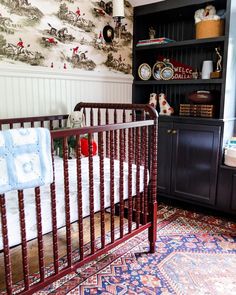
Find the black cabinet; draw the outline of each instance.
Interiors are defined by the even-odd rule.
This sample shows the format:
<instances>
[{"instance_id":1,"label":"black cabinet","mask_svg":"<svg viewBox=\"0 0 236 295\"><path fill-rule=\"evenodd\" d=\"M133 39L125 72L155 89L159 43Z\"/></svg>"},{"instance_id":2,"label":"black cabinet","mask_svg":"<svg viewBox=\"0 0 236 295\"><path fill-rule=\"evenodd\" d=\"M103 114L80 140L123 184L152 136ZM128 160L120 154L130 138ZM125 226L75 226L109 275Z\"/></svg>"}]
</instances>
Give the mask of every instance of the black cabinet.
<instances>
[{"instance_id":1,"label":"black cabinet","mask_svg":"<svg viewBox=\"0 0 236 295\"><path fill-rule=\"evenodd\" d=\"M218 186L217 195L217 200L216 207L220 209L227 212L235 214L236 212L236 167L228 167L223 165L220 167L219 174Z\"/></svg>"},{"instance_id":2,"label":"black cabinet","mask_svg":"<svg viewBox=\"0 0 236 295\"><path fill-rule=\"evenodd\" d=\"M160 194L167 194L182 200L188 200L195 201L202 203L214 205L216 196L217 174L219 155L220 137L221 127L196 124L189 124L172 121L173 122L161 122L160 118L159 128L158 163L158 190Z\"/></svg>"},{"instance_id":3,"label":"black cabinet","mask_svg":"<svg viewBox=\"0 0 236 295\"><path fill-rule=\"evenodd\" d=\"M149 103L150 93L165 93L167 101L174 109L174 113L171 117L165 116L160 116L159 123L158 148L158 191L160 195L170 198L183 200L213 208L221 209L224 203L222 191L220 197L217 193L217 184L219 167L222 163L224 142L229 138L234 135L236 111L235 104L236 94L236 49L234 45L236 41L236 20L235 16L236 6L236 0L212 0L208 1L200 0L180 0L176 1L168 0L141 6L134 7L133 58L133 74L134 78L132 96L133 103ZM139 69L143 63L148 64L152 70L156 62L166 58L189 66L200 71L204 60L213 60L215 71L217 58L215 48L221 48L222 58L222 72L220 77L216 79L199 79L177 80L173 79L167 80L158 80L153 75L147 80L142 80ZM195 31L194 14L197 9L203 9L209 4L214 5L217 11L225 11L224 34L218 37L195 39ZM215 99L212 103L215 108L215 113L210 117L185 117L180 115L180 104L189 104L188 94L200 90L208 90L215 94ZM161 37L171 38L174 42L164 44L152 44L139 46L138 41L149 39L149 27L155 28L156 38ZM231 194L231 207L236 208L235 198L228 189L223 189L227 194ZM236 190L236 184L232 189Z\"/></svg>"}]
</instances>

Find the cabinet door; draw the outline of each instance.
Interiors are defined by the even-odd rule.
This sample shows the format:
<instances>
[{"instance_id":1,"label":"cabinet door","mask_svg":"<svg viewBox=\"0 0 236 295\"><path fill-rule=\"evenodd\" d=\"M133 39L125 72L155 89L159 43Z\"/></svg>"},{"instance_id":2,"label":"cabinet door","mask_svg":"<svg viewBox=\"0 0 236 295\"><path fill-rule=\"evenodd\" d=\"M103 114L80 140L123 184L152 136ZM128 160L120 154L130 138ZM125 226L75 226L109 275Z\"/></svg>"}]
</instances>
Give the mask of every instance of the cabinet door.
<instances>
[{"instance_id":1,"label":"cabinet door","mask_svg":"<svg viewBox=\"0 0 236 295\"><path fill-rule=\"evenodd\" d=\"M210 204L214 204L216 196L217 171L218 167L219 150L220 140L220 126L212 126L174 123L174 130L177 132L173 134L172 170L171 185L171 193L184 199L195 200L199 202Z\"/></svg>"},{"instance_id":2,"label":"cabinet door","mask_svg":"<svg viewBox=\"0 0 236 295\"><path fill-rule=\"evenodd\" d=\"M159 122L158 135L158 192L163 192L161 193L169 194L170 192L170 183L171 163L171 159L172 141L172 137L171 130L172 132L173 123L169 122Z\"/></svg>"}]
</instances>

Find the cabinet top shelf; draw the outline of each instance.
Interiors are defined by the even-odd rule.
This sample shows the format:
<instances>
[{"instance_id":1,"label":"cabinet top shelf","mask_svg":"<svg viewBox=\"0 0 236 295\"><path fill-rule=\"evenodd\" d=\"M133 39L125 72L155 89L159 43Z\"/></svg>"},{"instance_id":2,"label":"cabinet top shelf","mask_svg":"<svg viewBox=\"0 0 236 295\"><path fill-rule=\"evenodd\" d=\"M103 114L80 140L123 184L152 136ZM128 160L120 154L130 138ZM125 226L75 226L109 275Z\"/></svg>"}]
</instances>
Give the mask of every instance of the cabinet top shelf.
<instances>
[{"instance_id":1,"label":"cabinet top shelf","mask_svg":"<svg viewBox=\"0 0 236 295\"><path fill-rule=\"evenodd\" d=\"M225 40L225 36L222 36L214 38L194 39L190 40L179 41L163 44L154 44L142 46L136 46L135 50L138 51L148 50L162 48L182 47L199 46L206 44L213 44L226 41Z\"/></svg>"},{"instance_id":2,"label":"cabinet top shelf","mask_svg":"<svg viewBox=\"0 0 236 295\"><path fill-rule=\"evenodd\" d=\"M162 84L220 84L224 81L221 79L186 79L184 80L157 80L139 81L138 81L133 82L137 85L145 85Z\"/></svg>"}]
</instances>

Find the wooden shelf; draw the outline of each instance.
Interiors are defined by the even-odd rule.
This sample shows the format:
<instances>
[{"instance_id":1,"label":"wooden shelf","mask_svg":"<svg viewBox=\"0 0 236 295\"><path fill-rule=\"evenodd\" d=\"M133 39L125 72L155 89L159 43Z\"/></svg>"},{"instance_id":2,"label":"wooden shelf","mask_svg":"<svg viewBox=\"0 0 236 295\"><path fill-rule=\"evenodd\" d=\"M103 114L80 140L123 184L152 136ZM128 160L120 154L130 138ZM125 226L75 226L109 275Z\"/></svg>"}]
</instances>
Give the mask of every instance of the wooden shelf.
<instances>
[{"instance_id":1,"label":"wooden shelf","mask_svg":"<svg viewBox=\"0 0 236 295\"><path fill-rule=\"evenodd\" d=\"M197 39L181 41L178 41L165 44L155 44L143 46L136 47L135 50L138 51L149 50L156 49L160 48L160 49L164 48L183 47L201 46L207 44L213 44L226 41L225 40L225 37L224 36L213 38Z\"/></svg>"},{"instance_id":2,"label":"wooden shelf","mask_svg":"<svg viewBox=\"0 0 236 295\"><path fill-rule=\"evenodd\" d=\"M223 83L223 79L186 79L184 80L157 80L139 81L135 81L134 84L137 85L153 85L158 84L162 85L175 84L219 84Z\"/></svg>"}]
</instances>

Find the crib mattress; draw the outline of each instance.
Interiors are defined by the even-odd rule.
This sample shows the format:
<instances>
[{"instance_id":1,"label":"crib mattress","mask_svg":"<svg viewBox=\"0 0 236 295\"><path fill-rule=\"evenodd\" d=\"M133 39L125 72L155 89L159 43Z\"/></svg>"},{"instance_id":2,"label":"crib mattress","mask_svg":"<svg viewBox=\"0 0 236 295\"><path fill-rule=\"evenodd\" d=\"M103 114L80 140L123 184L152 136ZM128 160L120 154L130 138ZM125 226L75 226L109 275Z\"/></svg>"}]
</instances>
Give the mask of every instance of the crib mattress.
<instances>
[{"instance_id":1,"label":"crib mattress","mask_svg":"<svg viewBox=\"0 0 236 295\"><path fill-rule=\"evenodd\" d=\"M18 203L18 196L16 191L5 193L6 201L6 205L8 228L8 238L10 247L17 245L21 243L19 214ZM57 222L58 228L65 226L65 211L64 188L63 162L61 158L55 157L55 170L56 200ZM37 224L36 219L35 196L34 189L26 189L24 193L25 219L26 223L26 235L28 241L37 237ZM69 165L69 181L70 203L70 218L71 222L78 220L77 191L76 166L76 159L72 159L68 161ZM51 213L51 205L50 186L40 186L42 221L42 229L44 235L52 230ZM82 199L83 217L88 216L90 211L89 202L89 179L88 158L82 158L81 162L82 180ZM94 211L97 212L100 210L100 180L99 157L94 155L93 160L94 194ZM110 206L110 158L104 158L104 190L105 206L106 208ZM118 160L114 160L114 195L115 203L119 203L119 166L120 164ZM128 164L124 162L124 199L128 199ZM136 173L137 167L133 163L132 168L132 196L136 195ZM144 167L140 165L140 192L142 192L144 188ZM2 250L3 246L1 226L0 227L0 250Z\"/></svg>"}]
</instances>

